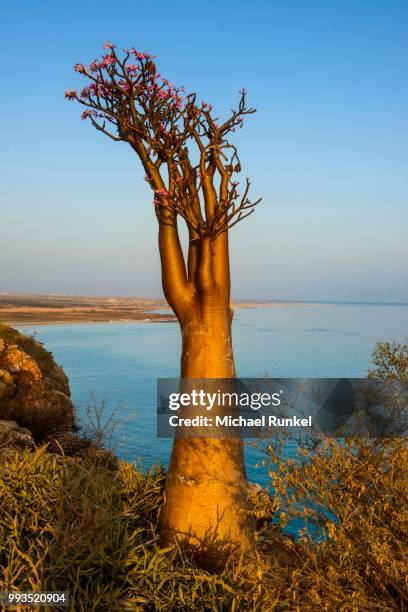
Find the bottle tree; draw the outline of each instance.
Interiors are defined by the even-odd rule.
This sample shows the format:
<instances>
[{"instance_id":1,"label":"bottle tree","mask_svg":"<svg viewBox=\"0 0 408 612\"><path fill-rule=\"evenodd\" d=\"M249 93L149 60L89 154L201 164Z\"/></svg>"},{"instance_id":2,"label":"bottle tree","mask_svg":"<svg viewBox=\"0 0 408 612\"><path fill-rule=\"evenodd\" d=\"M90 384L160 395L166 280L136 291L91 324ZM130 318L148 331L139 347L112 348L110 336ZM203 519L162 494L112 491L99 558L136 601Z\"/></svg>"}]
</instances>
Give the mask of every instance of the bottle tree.
<instances>
[{"instance_id":1,"label":"bottle tree","mask_svg":"<svg viewBox=\"0 0 408 612\"><path fill-rule=\"evenodd\" d=\"M237 107L223 122L214 117L212 107L204 102L198 103L195 93L187 94L158 73L153 56L130 49L119 53L113 44L105 43L103 56L87 65L79 63L73 68L87 80L81 91L70 89L65 92L66 99L75 100L85 107L81 117L110 139L127 143L138 156L145 171L145 179L152 189L154 209L158 223L158 241L161 263L163 292L179 323L182 337L181 378L235 378L231 333L233 312L230 305L230 271L228 241L229 229L251 214L259 201L251 202L249 198L250 183L247 179L239 194L239 185L235 178L241 169L236 147L230 140L231 133L242 126L244 116L256 111L247 107L245 90L241 91ZM211 559L235 549L249 551L253 541L253 525L249 516L248 484L245 472L242 441L236 438L192 438L175 437L165 486L165 500L160 518L161 533L164 544L177 539L185 546ZM188 255L184 259L177 222L181 217L188 228Z\"/></svg>"}]
</instances>

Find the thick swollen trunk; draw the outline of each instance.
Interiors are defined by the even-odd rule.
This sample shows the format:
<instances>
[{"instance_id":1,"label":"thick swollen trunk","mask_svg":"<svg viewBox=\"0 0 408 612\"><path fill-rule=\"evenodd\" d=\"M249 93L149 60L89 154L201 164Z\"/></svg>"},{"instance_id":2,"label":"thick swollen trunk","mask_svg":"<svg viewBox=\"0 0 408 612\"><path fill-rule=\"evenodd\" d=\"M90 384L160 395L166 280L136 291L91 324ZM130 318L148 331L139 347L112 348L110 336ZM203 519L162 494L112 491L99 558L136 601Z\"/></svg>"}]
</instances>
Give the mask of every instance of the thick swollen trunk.
<instances>
[{"instance_id":1,"label":"thick swollen trunk","mask_svg":"<svg viewBox=\"0 0 408 612\"><path fill-rule=\"evenodd\" d=\"M253 525L248 513L249 508L247 483L245 471L242 440L238 438L187 438L179 436L175 438L166 482L165 501L161 517L161 531L164 542L169 543L176 539L180 541L184 549L191 549L200 556L202 562L214 565L224 562L233 549L245 552L249 550L253 542ZM183 341L181 363L181 379L208 378L224 378L233 379L235 375L231 338L231 314L229 308L213 308L201 309L199 316L187 322L182 328ZM217 406L217 414L223 414L224 408Z\"/></svg>"}]
</instances>

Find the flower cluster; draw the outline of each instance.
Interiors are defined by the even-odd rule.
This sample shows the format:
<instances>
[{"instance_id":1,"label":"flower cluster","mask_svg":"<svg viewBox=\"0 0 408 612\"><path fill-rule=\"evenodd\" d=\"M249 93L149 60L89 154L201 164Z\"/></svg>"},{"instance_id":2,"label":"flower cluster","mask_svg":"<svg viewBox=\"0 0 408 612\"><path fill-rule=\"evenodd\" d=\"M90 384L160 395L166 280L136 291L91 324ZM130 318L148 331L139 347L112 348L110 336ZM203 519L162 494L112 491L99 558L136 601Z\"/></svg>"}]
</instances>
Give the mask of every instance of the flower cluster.
<instances>
[{"instance_id":1,"label":"flower cluster","mask_svg":"<svg viewBox=\"0 0 408 612\"><path fill-rule=\"evenodd\" d=\"M103 118L103 114L96 111L95 110L87 109L81 115L81 119L84 120L91 117L96 118Z\"/></svg>"},{"instance_id":2,"label":"flower cluster","mask_svg":"<svg viewBox=\"0 0 408 612\"><path fill-rule=\"evenodd\" d=\"M140 61L144 60L148 61L149 60L155 59L156 56L151 55L145 52L142 53L137 51L133 46L130 50L124 50L125 53L130 55L134 55L135 58Z\"/></svg>"},{"instance_id":3,"label":"flower cluster","mask_svg":"<svg viewBox=\"0 0 408 612\"><path fill-rule=\"evenodd\" d=\"M212 116L212 106L206 102L196 103L196 93L186 94L184 88L176 86L157 72L153 55L132 48L119 53L113 43L107 42L102 46L105 50L99 59L95 59L87 65L75 63L74 71L86 78L85 86L81 90L66 89L65 98L78 101L84 108L81 116L83 120L89 119L94 127L114 141L121 141L129 143L141 159L147 173L145 177L153 192L153 203L160 218L165 208L175 216L181 215L195 234L210 236L214 240L222 233L252 213L259 200L251 202L248 197L250 183L248 179L243 195L238 194L237 185L232 179L232 175L241 169L236 147L228 142L227 134L242 126L243 116L256 111L247 107L245 101L246 91L242 90L238 106L225 121L221 121ZM207 193L211 182L220 178L225 183L227 195L220 202L209 225L196 207L196 200L202 192ZM195 151L190 158L190 145ZM160 169L168 167L163 175Z\"/></svg>"},{"instance_id":4,"label":"flower cluster","mask_svg":"<svg viewBox=\"0 0 408 612\"><path fill-rule=\"evenodd\" d=\"M138 72L139 68L138 65L134 64L131 64L126 66L126 71L128 74L132 74L134 77Z\"/></svg>"},{"instance_id":5,"label":"flower cluster","mask_svg":"<svg viewBox=\"0 0 408 612\"><path fill-rule=\"evenodd\" d=\"M100 97L102 96L106 96L112 93L112 87L107 83L93 83L83 88L80 92L80 98L85 99L89 98L93 95Z\"/></svg>"},{"instance_id":6,"label":"flower cluster","mask_svg":"<svg viewBox=\"0 0 408 612\"><path fill-rule=\"evenodd\" d=\"M139 52L134 48L123 51L126 55L122 65L119 61L115 50L116 46L110 42L106 42L103 47L111 52L102 56L101 60L94 59L87 68L83 63L76 63L73 70L91 79L92 83L81 90L80 96L81 100L89 102L91 106L100 106L100 100L94 105L93 97L101 98L105 96L119 96L124 93L146 104L152 100L156 102L157 106L169 108L179 112L183 110L185 101L182 95L184 88L176 88L168 79L163 78L158 74L152 60L156 57L145 52ZM76 97L69 89L66 93L66 97L72 99ZM130 58L134 63L126 63ZM161 128L165 131L164 122Z\"/></svg>"},{"instance_id":7,"label":"flower cluster","mask_svg":"<svg viewBox=\"0 0 408 612\"><path fill-rule=\"evenodd\" d=\"M103 56L101 64L100 64L102 68L106 68L116 63L116 58L112 55L108 54L108 55Z\"/></svg>"},{"instance_id":8,"label":"flower cluster","mask_svg":"<svg viewBox=\"0 0 408 612\"><path fill-rule=\"evenodd\" d=\"M166 189L162 188L154 191L154 196L153 203L154 207L157 207L160 203L160 199L168 197L168 192Z\"/></svg>"},{"instance_id":9,"label":"flower cluster","mask_svg":"<svg viewBox=\"0 0 408 612\"><path fill-rule=\"evenodd\" d=\"M65 98L69 99L71 100L76 98L77 96L77 91L73 89L67 89L65 92Z\"/></svg>"}]
</instances>

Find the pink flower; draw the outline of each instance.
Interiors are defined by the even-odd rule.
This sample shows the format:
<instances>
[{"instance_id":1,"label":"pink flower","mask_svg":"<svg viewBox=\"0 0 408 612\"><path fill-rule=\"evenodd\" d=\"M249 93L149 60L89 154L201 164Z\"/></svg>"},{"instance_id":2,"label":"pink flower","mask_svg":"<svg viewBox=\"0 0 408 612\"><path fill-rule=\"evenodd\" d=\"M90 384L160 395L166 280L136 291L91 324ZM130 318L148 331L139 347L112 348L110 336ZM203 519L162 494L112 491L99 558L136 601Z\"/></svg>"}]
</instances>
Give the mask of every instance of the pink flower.
<instances>
[{"instance_id":1,"label":"pink flower","mask_svg":"<svg viewBox=\"0 0 408 612\"><path fill-rule=\"evenodd\" d=\"M89 109L87 109L81 114L81 118L82 120L86 120L87 118L92 116L93 115L93 111Z\"/></svg>"},{"instance_id":2,"label":"pink flower","mask_svg":"<svg viewBox=\"0 0 408 612\"><path fill-rule=\"evenodd\" d=\"M96 60L95 60L91 63L90 63L89 67L91 71L92 72L96 72L98 70L99 66L99 62Z\"/></svg>"},{"instance_id":3,"label":"pink flower","mask_svg":"<svg viewBox=\"0 0 408 612\"><path fill-rule=\"evenodd\" d=\"M173 100L173 106L179 110L182 110L183 106L183 98L182 98L179 96L172 96Z\"/></svg>"},{"instance_id":4,"label":"pink flower","mask_svg":"<svg viewBox=\"0 0 408 612\"><path fill-rule=\"evenodd\" d=\"M85 87L81 90L80 95L81 98L87 98L89 97L91 93L91 89L90 86L86 86L88 87Z\"/></svg>"},{"instance_id":5,"label":"pink flower","mask_svg":"<svg viewBox=\"0 0 408 612\"><path fill-rule=\"evenodd\" d=\"M90 117L98 118L102 118L104 117L103 113L100 113L94 110L88 109L81 114L81 119L84 120Z\"/></svg>"},{"instance_id":6,"label":"pink flower","mask_svg":"<svg viewBox=\"0 0 408 612\"><path fill-rule=\"evenodd\" d=\"M112 55L107 55L103 57L103 60L101 65L105 68L115 63L116 61L115 57Z\"/></svg>"},{"instance_id":7,"label":"pink flower","mask_svg":"<svg viewBox=\"0 0 408 612\"><path fill-rule=\"evenodd\" d=\"M166 126L165 122L161 122L160 125L161 129L164 131L166 130Z\"/></svg>"},{"instance_id":8,"label":"pink flower","mask_svg":"<svg viewBox=\"0 0 408 612\"><path fill-rule=\"evenodd\" d=\"M88 87L83 90L82 89L81 95L82 97L82 93L86 93L86 90L89 89L89 93L98 96L102 96L110 93L109 89L105 83L91 83Z\"/></svg>"},{"instance_id":9,"label":"pink flower","mask_svg":"<svg viewBox=\"0 0 408 612\"><path fill-rule=\"evenodd\" d=\"M75 63L74 70L77 72L84 74L86 74L86 69L83 63L78 63L76 65Z\"/></svg>"},{"instance_id":10,"label":"pink flower","mask_svg":"<svg viewBox=\"0 0 408 612\"><path fill-rule=\"evenodd\" d=\"M136 50L132 49L132 51L135 55L135 57L139 60L149 60L157 58L155 57L157 56L151 55L145 52L141 53L137 52Z\"/></svg>"},{"instance_id":11,"label":"pink flower","mask_svg":"<svg viewBox=\"0 0 408 612\"><path fill-rule=\"evenodd\" d=\"M149 183L150 183L151 179L152 178L148 176L150 175L145 175L144 178L145 181Z\"/></svg>"},{"instance_id":12,"label":"pink flower","mask_svg":"<svg viewBox=\"0 0 408 612\"><path fill-rule=\"evenodd\" d=\"M130 85L129 84L125 79L121 79L119 82L120 87L121 87L126 91L128 91L130 89Z\"/></svg>"},{"instance_id":13,"label":"pink flower","mask_svg":"<svg viewBox=\"0 0 408 612\"><path fill-rule=\"evenodd\" d=\"M77 96L77 91L72 89L67 89L65 92L65 98L70 99L75 99Z\"/></svg>"},{"instance_id":14,"label":"pink flower","mask_svg":"<svg viewBox=\"0 0 408 612\"><path fill-rule=\"evenodd\" d=\"M158 189L160 190L155 190L155 192L153 192L159 196L166 197L169 195L167 190L165 189Z\"/></svg>"},{"instance_id":15,"label":"pink flower","mask_svg":"<svg viewBox=\"0 0 408 612\"><path fill-rule=\"evenodd\" d=\"M138 70L138 66L135 64L131 64L127 66L126 69L127 72L135 75L136 74Z\"/></svg>"},{"instance_id":16,"label":"pink flower","mask_svg":"<svg viewBox=\"0 0 408 612\"><path fill-rule=\"evenodd\" d=\"M105 42L103 46L104 49L111 49L111 50L115 48L117 46L115 45L108 41L109 42Z\"/></svg>"}]
</instances>

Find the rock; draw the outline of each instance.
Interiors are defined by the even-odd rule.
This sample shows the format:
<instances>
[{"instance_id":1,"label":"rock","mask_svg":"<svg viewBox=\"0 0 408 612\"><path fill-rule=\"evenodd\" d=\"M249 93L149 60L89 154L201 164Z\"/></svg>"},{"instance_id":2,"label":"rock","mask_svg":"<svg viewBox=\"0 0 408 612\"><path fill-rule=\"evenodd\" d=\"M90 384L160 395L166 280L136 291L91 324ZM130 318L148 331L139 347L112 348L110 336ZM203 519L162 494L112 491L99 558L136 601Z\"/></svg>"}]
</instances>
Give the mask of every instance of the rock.
<instances>
[{"instance_id":1,"label":"rock","mask_svg":"<svg viewBox=\"0 0 408 612\"><path fill-rule=\"evenodd\" d=\"M101 462L109 469L117 469L117 458L111 453L101 448L92 441L81 438L73 433L76 429L73 406L71 401L68 380L64 372L55 362L52 356L39 342L8 327L0 324L0 467L15 459L16 454L26 449L35 450L36 445L47 443L47 452L58 456L58 460L80 462L89 458L94 461Z\"/></svg>"},{"instance_id":2,"label":"rock","mask_svg":"<svg viewBox=\"0 0 408 612\"><path fill-rule=\"evenodd\" d=\"M38 443L43 442L48 435L63 431L68 432L73 430L75 426L73 405L71 401L68 380L64 372L55 362L51 354L43 348L41 344L9 327L0 324L0 419L15 421L21 427L27 428L32 432L34 440Z\"/></svg>"},{"instance_id":3,"label":"rock","mask_svg":"<svg viewBox=\"0 0 408 612\"><path fill-rule=\"evenodd\" d=\"M5 399L10 398L13 393L15 385L14 386L14 381L13 377L10 372L4 369L0 369L0 402L3 398Z\"/></svg>"},{"instance_id":4,"label":"rock","mask_svg":"<svg viewBox=\"0 0 408 612\"><path fill-rule=\"evenodd\" d=\"M28 429L17 426L19 425L14 421L0 421L0 447L2 451L6 450L15 450L19 451L28 448L32 450L36 447L31 433Z\"/></svg>"},{"instance_id":5,"label":"rock","mask_svg":"<svg viewBox=\"0 0 408 612\"><path fill-rule=\"evenodd\" d=\"M70 456L79 456L89 449L92 443L90 441L83 439L76 435L69 432L62 432L47 436L46 440L48 444L48 451L53 453Z\"/></svg>"},{"instance_id":6,"label":"rock","mask_svg":"<svg viewBox=\"0 0 408 612\"><path fill-rule=\"evenodd\" d=\"M108 468L113 469L117 468L117 459L112 453L98 446L94 442L82 438L74 434L67 432L63 432L47 438L48 444L48 452L71 457L83 458L90 457L93 459L104 463Z\"/></svg>"},{"instance_id":7,"label":"rock","mask_svg":"<svg viewBox=\"0 0 408 612\"><path fill-rule=\"evenodd\" d=\"M263 488L257 483L248 482L248 488L247 486L250 495L258 495L263 492Z\"/></svg>"}]
</instances>

